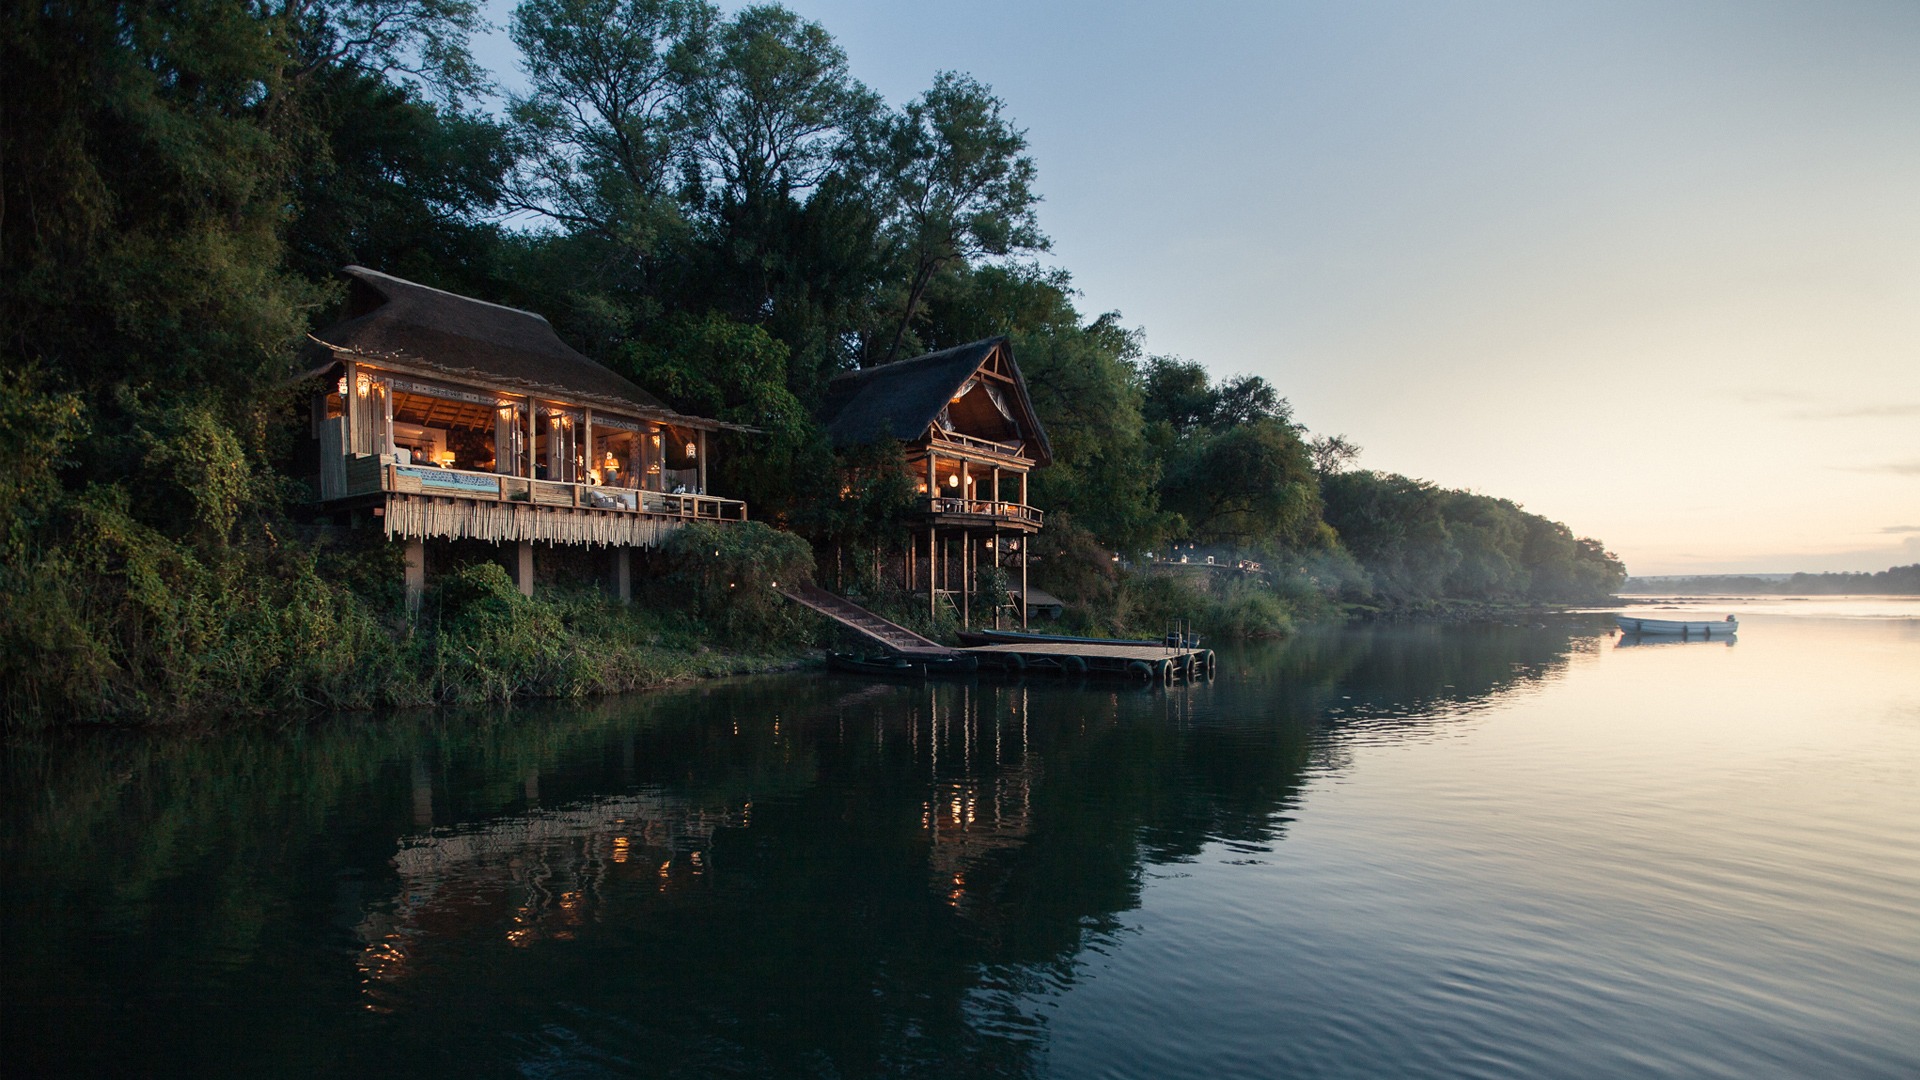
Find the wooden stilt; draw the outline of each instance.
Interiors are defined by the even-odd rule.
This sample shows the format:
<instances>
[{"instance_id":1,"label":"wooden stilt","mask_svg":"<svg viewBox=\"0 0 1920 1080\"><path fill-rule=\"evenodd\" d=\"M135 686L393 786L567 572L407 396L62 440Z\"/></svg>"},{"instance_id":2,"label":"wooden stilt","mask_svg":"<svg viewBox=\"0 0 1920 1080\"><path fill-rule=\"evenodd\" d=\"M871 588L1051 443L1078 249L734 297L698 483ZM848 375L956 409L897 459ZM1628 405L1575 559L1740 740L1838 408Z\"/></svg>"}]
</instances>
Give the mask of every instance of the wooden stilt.
<instances>
[{"instance_id":1,"label":"wooden stilt","mask_svg":"<svg viewBox=\"0 0 1920 1080\"><path fill-rule=\"evenodd\" d=\"M1021 585L1020 612L1020 622L1023 629L1028 626L1028 612L1029 608L1028 587L1028 547L1031 540L1031 533L1022 538L1020 557L1020 581ZM1024 490L1024 476L1022 484Z\"/></svg>"}]
</instances>

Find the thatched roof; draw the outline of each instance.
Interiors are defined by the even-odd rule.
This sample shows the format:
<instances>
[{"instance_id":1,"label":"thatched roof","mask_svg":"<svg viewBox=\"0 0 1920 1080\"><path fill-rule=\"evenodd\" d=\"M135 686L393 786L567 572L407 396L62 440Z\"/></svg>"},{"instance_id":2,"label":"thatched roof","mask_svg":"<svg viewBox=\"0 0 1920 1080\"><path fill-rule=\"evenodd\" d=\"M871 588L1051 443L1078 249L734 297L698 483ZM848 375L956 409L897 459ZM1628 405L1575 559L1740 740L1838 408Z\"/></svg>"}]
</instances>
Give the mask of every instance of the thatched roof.
<instances>
[{"instance_id":1,"label":"thatched roof","mask_svg":"<svg viewBox=\"0 0 1920 1080\"><path fill-rule=\"evenodd\" d=\"M692 427L736 427L711 420L680 414L631 381L566 345L542 315L425 286L353 264L344 268L350 290L346 318L312 336L329 360L350 358L570 402L595 406Z\"/></svg>"},{"instance_id":2,"label":"thatched roof","mask_svg":"<svg viewBox=\"0 0 1920 1080\"><path fill-rule=\"evenodd\" d=\"M995 337L885 365L842 374L831 381L819 414L835 445L855 445L886 437L909 443L925 437L929 428L972 376L998 350L1002 349L1015 382L1015 401L1021 437L1042 466L1051 460L1050 445L1034 411L1006 337Z\"/></svg>"}]
</instances>

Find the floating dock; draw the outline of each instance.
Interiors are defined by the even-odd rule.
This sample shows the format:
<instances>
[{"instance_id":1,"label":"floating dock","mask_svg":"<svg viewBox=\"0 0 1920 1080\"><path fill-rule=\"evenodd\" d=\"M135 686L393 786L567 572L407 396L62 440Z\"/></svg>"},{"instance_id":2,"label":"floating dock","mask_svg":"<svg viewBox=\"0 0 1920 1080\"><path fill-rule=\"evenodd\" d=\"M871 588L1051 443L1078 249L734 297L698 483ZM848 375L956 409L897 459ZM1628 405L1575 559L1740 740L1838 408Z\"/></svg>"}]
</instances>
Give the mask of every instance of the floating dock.
<instances>
[{"instance_id":1,"label":"floating dock","mask_svg":"<svg viewBox=\"0 0 1920 1080\"><path fill-rule=\"evenodd\" d=\"M1031 635L1027 641L974 646L958 650L943 646L817 586L807 585L779 590L783 595L836 621L892 655L906 660L922 674L937 669L966 670L950 662L967 657L977 658L979 668L1011 674L1037 673L1125 679L1169 685L1211 678L1217 670L1217 660L1211 649L1139 642L1080 639L1045 640L1043 635Z\"/></svg>"},{"instance_id":2,"label":"floating dock","mask_svg":"<svg viewBox=\"0 0 1920 1080\"><path fill-rule=\"evenodd\" d=\"M1131 679L1169 684L1212 678L1218 665L1212 650L1126 643L1074 642L1049 643L1025 642L968 647L960 651L979 657L981 668L991 668L1013 673L1045 672L1071 676L1091 676Z\"/></svg>"}]
</instances>

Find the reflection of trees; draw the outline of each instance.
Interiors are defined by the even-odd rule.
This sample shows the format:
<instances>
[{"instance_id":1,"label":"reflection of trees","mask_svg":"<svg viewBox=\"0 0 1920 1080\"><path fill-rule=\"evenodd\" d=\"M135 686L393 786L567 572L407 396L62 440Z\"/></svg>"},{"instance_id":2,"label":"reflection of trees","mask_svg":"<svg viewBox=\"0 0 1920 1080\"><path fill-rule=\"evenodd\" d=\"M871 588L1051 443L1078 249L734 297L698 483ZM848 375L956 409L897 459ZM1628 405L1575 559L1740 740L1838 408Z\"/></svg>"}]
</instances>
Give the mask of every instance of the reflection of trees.
<instances>
[{"instance_id":1,"label":"reflection of trees","mask_svg":"<svg viewBox=\"0 0 1920 1080\"><path fill-rule=\"evenodd\" d=\"M590 1063L615 1071L1024 1074L1046 1032L1032 1001L1074 978L1078 959L1136 905L1147 866L1277 843L1305 785L1356 737L1403 737L1551 678L1594 641L1572 626L1551 630L1385 626L1331 629L1229 655L1219 682L1164 692L1051 684L875 684L813 676L743 680L594 706L542 708L489 719L338 724L294 733L19 746L7 760L5 950L9 1043L27 1065L56 1060L113 1073L139 1061L231 1060L233 1071L272 1072L301 1053L377 1073L490 1072ZM123 1011L89 978L114 978L148 1001L159 986L200 985L177 1006ZM223 1004L249 1025L296 1032L235 1055L230 1030L204 1018ZM67 981L58 1011L26 992ZM125 1040L89 1040L88 1026L111 1022ZM374 1033L353 1021L371 1007L389 1025Z\"/></svg>"}]
</instances>

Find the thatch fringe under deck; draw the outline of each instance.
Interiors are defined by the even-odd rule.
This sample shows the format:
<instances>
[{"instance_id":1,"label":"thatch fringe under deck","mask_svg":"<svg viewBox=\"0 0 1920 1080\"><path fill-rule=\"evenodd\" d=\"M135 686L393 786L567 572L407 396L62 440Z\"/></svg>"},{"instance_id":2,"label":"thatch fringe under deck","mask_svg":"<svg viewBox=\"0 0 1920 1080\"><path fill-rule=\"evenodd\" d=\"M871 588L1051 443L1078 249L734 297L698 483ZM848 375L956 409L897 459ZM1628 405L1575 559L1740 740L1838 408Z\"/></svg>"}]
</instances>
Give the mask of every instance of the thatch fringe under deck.
<instances>
[{"instance_id":1,"label":"thatch fringe under deck","mask_svg":"<svg viewBox=\"0 0 1920 1080\"><path fill-rule=\"evenodd\" d=\"M602 511L539 506L502 502L476 501L395 495L388 498L383 517L388 538L417 539L469 539L500 543L527 541L555 544L613 547L655 547L672 531L684 526L685 520L625 511Z\"/></svg>"}]
</instances>

